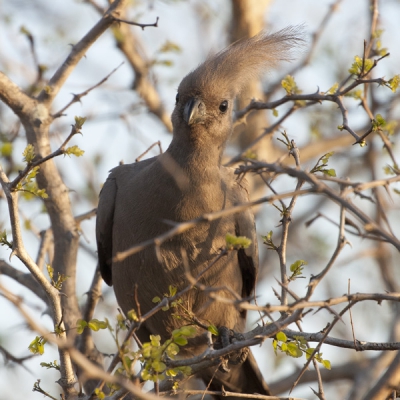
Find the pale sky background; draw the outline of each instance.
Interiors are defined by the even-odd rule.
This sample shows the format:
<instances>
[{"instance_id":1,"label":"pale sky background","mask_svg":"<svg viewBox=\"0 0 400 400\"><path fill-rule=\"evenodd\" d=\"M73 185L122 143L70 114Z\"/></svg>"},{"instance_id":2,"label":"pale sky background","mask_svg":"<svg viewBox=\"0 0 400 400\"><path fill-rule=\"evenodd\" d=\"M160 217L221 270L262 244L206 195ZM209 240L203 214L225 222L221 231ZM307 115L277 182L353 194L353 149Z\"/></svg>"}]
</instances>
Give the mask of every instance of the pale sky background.
<instances>
[{"instance_id":1,"label":"pale sky background","mask_svg":"<svg viewBox=\"0 0 400 400\"><path fill-rule=\"evenodd\" d=\"M66 183L71 188L75 214L80 214L94 207L82 200L78 194L84 190L85 174L98 174L98 189L107 176L107 171L123 160L127 163L131 162L154 142L161 139L163 150L167 148L171 137L162 125L141 106L124 121L106 117L118 108L126 111L139 100L136 94L127 89L134 78L128 66L124 64L105 84L68 110L67 115L58 122L53 131L60 139L54 141L54 149L67 135L74 116L103 115L102 119L84 124L83 135L75 137L71 143L85 150L84 158L59 158L57 162L62 168ZM16 83L24 87L34 78L33 64L26 38L19 32L22 25L31 31L35 38L40 62L49 66L48 78L65 58L69 51L69 44L77 41L95 24L99 17L91 7L76 1L56 0L0 0L0 70L7 73ZM176 89L182 77L201 62L210 53L221 49L227 44L230 15L230 1L224 0L203 2L210 5L209 22L201 24L196 13L206 9L200 1L155 1L149 2L141 1L136 13L140 22L154 22L156 16L160 17L158 28L136 29L148 57L155 57L158 49L168 40L179 45L182 53L168 54L161 58L173 60L173 67L158 66L154 68L162 98L168 110L173 111ZM304 94L329 89L335 82L335 70L350 68L354 55L362 55L363 38L367 38L368 27L366 17L368 0L343 0L339 10L330 21L311 64L295 77ZM42 395L32 393L32 385L39 378L44 389L57 398L57 373L41 368L39 362L50 362L57 358L56 352L47 345L45 355L25 363L25 368L0 362L0 400L41 399ZM71 98L71 93L81 92L99 81L125 60L115 46L110 34L105 34L95 43L70 77L55 102L55 111L63 107ZM276 31L288 25L304 24L309 36L318 26L332 1L320 0L274 0L265 19L269 30ZM390 77L400 72L400 51L398 46L400 9L399 0L383 0L381 4L381 25L386 29L381 40L391 53L390 58L378 66L376 75ZM36 334L28 331L15 309L0 297L0 344L17 356L28 355L27 347ZM345 269L343 275L335 274L332 278L340 294L347 292L347 279L352 278L355 291L373 291L377 274L375 268L366 270L355 264L351 269ZM274 365L271 340L267 340L261 351L254 349L265 377L271 382L287 374L294 366L293 360L282 360L278 366ZM83 299L96 264L95 258L81 251L78 262L78 290ZM309 140L309 126L300 112L283 124L289 135L300 146ZM24 203L21 209L41 230L48 226L47 218L38 214L38 203ZM28 305L36 306L43 312L43 305L29 292L22 289L8 278L0 277L1 282L24 297ZM260 304L275 301L271 289L278 272L274 273L258 289ZM386 341L386 333L379 330L380 325L366 327L358 339ZM85 243L95 252L94 220L82 223ZM365 121L354 102L350 109L350 122L355 129ZM110 353L114 351L111 338L107 332L101 332L101 350ZM273 222L260 218L259 233L263 234L272 229L279 219L275 213ZM26 247L36 257L37 241L30 232L25 232ZM323 329L323 319L318 316L305 323L304 330ZM340 364L336 349L323 346L324 358ZM390 310L385 306L368 309L379 314L382 324L390 317ZM308 384L293 394L306 399L314 399ZM8 221L5 201L0 201L0 222ZM104 156L97 172L90 162L97 154ZM333 163L339 177L345 165L339 157ZM297 212L309 206L310 198L304 198L299 203ZM325 231L326 240L336 240L336 230ZM351 248L346 248L341 257L342 262L353 255ZM0 257L8 260L9 251L0 246ZM292 286L302 291L306 283L304 279ZM44 315L40 320L51 330L50 319ZM113 293L107 288L105 298L111 305ZM273 80L279 75L273 70L264 80ZM21 139L17 146L17 152L21 153L26 144ZM310 231L319 234L322 225L315 224ZM10 126L0 127L0 131L8 131L14 118L10 112ZM23 266L14 257L11 264L24 270ZM364 278L362 287L356 287L360 276ZM320 297L329 296L322 285ZM328 57L329 53L336 53L335 63ZM391 96L389 89L382 89L382 95ZM109 311L111 316L116 314L115 304ZM292 189L293 182L281 183ZM307 248L299 249L306 258ZM363 150L354 147L352 155ZM9 113L2 105L0 112ZM96 316L103 320L104 313ZM156 149L148 155L158 154ZM355 247L359 242L353 238ZM296 365L302 365L303 358ZM400 155L398 147L395 154Z\"/></svg>"}]
</instances>

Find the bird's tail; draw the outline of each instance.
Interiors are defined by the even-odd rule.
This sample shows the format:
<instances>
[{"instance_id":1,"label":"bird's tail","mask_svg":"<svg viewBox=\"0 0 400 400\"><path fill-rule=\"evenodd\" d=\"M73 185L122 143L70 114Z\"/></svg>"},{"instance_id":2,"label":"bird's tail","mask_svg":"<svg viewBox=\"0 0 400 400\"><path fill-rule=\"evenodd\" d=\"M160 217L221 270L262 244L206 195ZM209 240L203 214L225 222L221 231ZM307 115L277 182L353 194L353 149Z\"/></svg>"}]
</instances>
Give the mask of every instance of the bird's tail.
<instances>
[{"instance_id":1,"label":"bird's tail","mask_svg":"<svg viewBox=\"0 0 400 400\"><path fill-rule=\"evenodd\" d=\"M206 372L202 377L203 380L208 389L214 391L221 391L223 386L225 391L235 392L240 393L270 395L270 390L263 378L256 361L253 355L250 351L245 361L239 365L229 366L231 371L227 372L219 371L215 372L215 368ZM224 396L215 396L221 400ZM236 400L235 396L229 398L233 400ZM238 397L237 400L242 400L244 399Z\"/></svg>"}]
</instances>

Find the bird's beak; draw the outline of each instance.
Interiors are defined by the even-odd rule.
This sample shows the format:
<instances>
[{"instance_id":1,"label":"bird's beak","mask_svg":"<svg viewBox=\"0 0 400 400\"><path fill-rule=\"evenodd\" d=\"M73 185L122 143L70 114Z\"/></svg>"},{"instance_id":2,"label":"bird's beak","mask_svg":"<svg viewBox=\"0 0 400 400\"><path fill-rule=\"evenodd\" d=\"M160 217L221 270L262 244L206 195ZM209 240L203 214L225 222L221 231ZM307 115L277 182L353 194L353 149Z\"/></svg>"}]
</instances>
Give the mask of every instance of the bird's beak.
<instances>
[{"instance_id":1,"label":"bird's beak","mask_svg":"<svg viewBox=\"0 0 400 400\"><path fill-rule=\"evenodd\" d=\"M183 117L186 122L189 126L193 124L203 124L206 116L206 108L204 104L200 99L196 98L190 98L184 107Z\"/></svg>"}]
</instances>

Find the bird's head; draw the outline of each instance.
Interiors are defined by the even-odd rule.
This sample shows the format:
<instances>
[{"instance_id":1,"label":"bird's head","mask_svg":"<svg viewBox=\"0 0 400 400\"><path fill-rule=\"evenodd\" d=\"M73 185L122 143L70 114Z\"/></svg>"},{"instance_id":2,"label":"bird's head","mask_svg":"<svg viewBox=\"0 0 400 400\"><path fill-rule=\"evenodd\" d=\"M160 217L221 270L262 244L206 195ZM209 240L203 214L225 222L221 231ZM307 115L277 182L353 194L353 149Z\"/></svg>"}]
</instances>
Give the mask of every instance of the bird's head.
<instances>
[{"instance_id":1,"label":"bird's head","mask_svg":"<svg viewBox=\"0 0 400 400\"><path fill-rule=\"evenodd\" d=\"M289 27L270 35L262 32L252 38L238 41L215 55L211 56L183 79L178 88L175 108L172 115L172 121L174 129L174 139L199 144L201 148L216 146L223 148L232 131L232 116L234 99L249 81L263 74L282 60L288 60L292 59L291 50L303 41L301 27Z\"/></svg>"}]
</instances>

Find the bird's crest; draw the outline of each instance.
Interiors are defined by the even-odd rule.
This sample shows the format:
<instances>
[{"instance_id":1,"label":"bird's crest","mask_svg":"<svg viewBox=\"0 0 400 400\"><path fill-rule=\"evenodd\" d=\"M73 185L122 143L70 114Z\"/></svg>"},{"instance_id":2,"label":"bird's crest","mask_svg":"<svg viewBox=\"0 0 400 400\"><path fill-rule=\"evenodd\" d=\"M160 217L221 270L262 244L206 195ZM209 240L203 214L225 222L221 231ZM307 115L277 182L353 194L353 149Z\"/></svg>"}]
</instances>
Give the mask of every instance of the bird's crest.
<instances>
[{"instance_id":1,"label":"bird's crest","mask_svg":"<svg viewBox=\"0 0 400 400\"><path fill-rule=\"evenodd\" d=\"M274 67L281 61L289 61L293 59L293 49L304 44L303 34L303 29L300 25L295 27L288 27L273 34L269 34L263 31L251 38L239 40L218 53L210 57L198 67L184 78L180 86L191 91L203 91L209 89L235 97L244 87L249 81L263 74L269 69Z\"/></svg>"}]
</instances>

